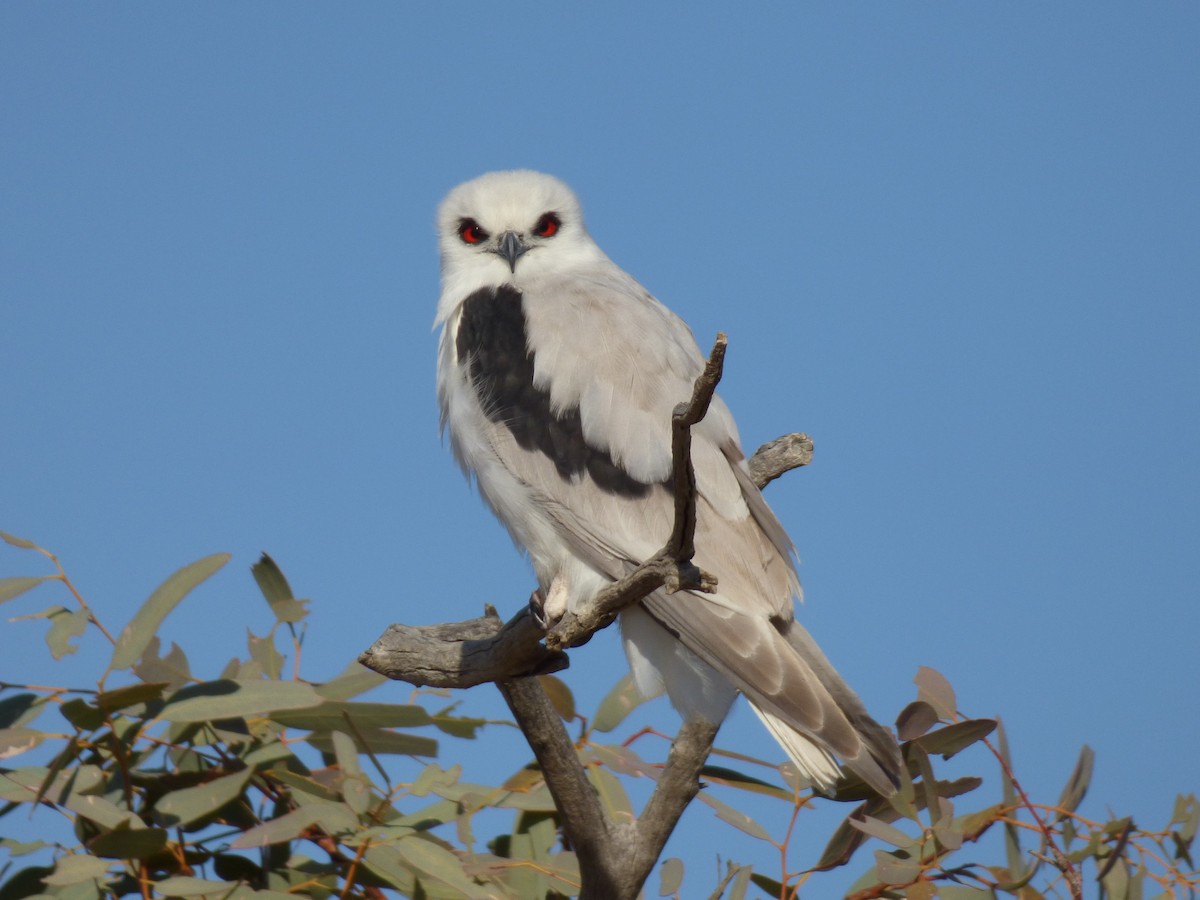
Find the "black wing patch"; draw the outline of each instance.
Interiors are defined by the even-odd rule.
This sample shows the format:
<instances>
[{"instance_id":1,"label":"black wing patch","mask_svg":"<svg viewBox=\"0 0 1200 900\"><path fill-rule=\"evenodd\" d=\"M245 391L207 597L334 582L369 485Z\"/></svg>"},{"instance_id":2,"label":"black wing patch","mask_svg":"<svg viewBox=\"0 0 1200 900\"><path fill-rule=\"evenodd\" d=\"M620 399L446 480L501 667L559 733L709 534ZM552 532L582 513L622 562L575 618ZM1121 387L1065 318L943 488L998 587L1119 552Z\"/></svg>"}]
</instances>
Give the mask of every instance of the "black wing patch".
<instances>
[{"instance_id":1,"label":"black wing patch","mask_svg":"<svg viewBox=\"0 0 1200 900\"><path fill-rule=\"evenodd\" d=\"M457 358L468 366L468 378L489 420L506 426L522 449L543 453L553 462L558 473L565 480L587 473L596 485L607 492L631 498L643 498L656 486L636 480L616 464L609 453L589 445L585 440L578 407L553 413L549 393L534 386L534 356L528 349L521 293L510 286L479 289L465 300L456 338Z\"/></svg>"}]
</instances>

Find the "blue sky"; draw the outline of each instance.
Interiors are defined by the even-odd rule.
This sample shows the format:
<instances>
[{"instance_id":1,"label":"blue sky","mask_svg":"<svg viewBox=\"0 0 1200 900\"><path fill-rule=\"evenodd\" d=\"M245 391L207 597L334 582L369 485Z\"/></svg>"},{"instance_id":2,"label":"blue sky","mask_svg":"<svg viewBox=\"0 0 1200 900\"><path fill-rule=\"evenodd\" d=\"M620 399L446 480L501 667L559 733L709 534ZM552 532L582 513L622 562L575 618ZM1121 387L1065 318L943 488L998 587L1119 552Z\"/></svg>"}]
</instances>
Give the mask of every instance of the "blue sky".
<instances>
[{"instance_id":1,"label":"blue sky","mask_svg":"<svg viewBox=\"0 0 1200 900\"><path fill-rule=\"evenodd\" d=\"M1196 689L1200 391L1200 9L1192 4L777 4L734 13L728 6L479 9L391 4L0 5L0 346L4 377L0 527L53 549L109 626L119 626L171 570L216 550L235 559L171 618L165 630L216 671L244 647L244 625L270 623L247 568L266 549L314 606L304 668L314 679L335 674L392 621L433 622L476 615L485 601L513 612L533 586L527 567L456 470L437 433L431 324L438 287L433 208L453 185L488 170L520 166L548 170L575 186L599 245L691 324L703 346L721 329L731 338L724 393L749 449L784 431L807 430L817 443L815 464L771 486L767 496L798 544L807 599L801 617L878 717L889 721L913 695L912 674L926 664L950 677L965 712L1006 718L1020 776L1032 793L1052 802L1085 741L1098 752L1092 803L1160 825L1178 790L1196 790L1200 718ZM587 707L625 670L614 636L577 651L569 679ZM5 624L0 680L18 680L45 660L37 623ZM720 848L706 808L690 809L673 851L701 861ZM721 734L723 746L776 754L744 708ZM526 751L502 738L475 762L483 772L517 769ZM91 639L54 677L90 676L104 649ZM32 559L0 546L0 576L41 572ZM46 592L6 604L5 619L59 602ZM466 698L467 709L498 716L499 697L488 688ZM673 728L668 708L648 707L647 717Z\"/></svg>"}]
</instances>

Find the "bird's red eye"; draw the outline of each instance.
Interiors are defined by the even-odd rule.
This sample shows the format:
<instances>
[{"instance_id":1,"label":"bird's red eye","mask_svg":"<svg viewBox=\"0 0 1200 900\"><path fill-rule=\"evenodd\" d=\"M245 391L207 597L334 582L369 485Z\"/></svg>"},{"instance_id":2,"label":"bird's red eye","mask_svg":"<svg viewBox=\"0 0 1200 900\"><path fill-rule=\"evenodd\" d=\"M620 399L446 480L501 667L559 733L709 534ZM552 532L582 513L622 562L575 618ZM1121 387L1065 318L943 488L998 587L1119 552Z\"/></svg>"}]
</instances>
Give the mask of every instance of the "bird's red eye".
<instances>
[{"instance_id":1,"label":"bird's red eye","mask_svg":"<svg viewBox=\"0 0 1200 900\"><path fill-rule=\"evenodd\" d=\"M534 233L539 237L548 238L554 236L558 231L561 225L559 217L554 213L545 213L538 221L534 229Z\"/></svg>"},{"instance_id":2,"label":"bird's red eye","mask_svg":"<svg viewBox=\"0 0 1200 900\"><path fill-rule=\"evenodd\" d=\"M458 233L460 237L465 243L474 245L485 241L488 237L488 233L477 223L471 219L465 219L459 224Z\"/></svg>"}]
</instances>

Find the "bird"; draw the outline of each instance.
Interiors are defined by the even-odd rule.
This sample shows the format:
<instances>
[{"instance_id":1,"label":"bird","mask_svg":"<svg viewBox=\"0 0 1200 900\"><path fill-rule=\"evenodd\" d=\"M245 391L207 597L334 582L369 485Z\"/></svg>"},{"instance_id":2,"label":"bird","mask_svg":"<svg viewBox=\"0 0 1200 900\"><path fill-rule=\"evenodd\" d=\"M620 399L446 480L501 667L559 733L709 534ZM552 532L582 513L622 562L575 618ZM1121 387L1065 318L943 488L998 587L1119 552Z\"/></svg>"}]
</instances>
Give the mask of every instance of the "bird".
<instances>
[{"instance_id":1,"label":"bird","mask_svg":"<svg viewBox=\"0 0 1200 900\"><path fill-rule=\"evenodd\" d=\"M443 431L460 466L533 565L543 621L552 624L657 552L671 534L673 519L671 417L675 405L688 399L705 360L688 326L605 254L587 231L578 198L564 182L547 174L524 169L487 173L452 189L438 207L436 225L441 267L441 290L434 327L441 326L437 368L437 393ZM893 734L877 723L793 615L801 595L792 543L749 475L732 414L718 395L692 434L692 458L697 489L696 565L719 580L715 593L657 591L619 614L623 643L637 689L648 698L665 692L678 712L720 725L741 693L810 786L830 794L841 775L837 759L881 795L893 794L901 761Z\"/></svg>"}]
</instances>

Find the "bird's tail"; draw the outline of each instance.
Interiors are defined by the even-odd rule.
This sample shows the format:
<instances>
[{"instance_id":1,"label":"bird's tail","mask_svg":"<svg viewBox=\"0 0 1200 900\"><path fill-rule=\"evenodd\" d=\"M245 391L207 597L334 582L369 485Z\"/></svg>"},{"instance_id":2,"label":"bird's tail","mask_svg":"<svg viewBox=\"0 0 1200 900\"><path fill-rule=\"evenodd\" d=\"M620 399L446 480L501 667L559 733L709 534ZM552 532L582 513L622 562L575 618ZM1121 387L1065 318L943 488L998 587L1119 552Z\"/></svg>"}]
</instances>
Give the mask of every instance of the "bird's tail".
<instances>
[{"instance_id":1,"label":"bird's tail","mask_svg":"<svg viewBox=\"0 0 1200 900\"><path fill-rule=\"evenodd\" d=\"M857 695L839 675L804 628L793 626L785 638L809 667L860 740L857 754L840 753L843 763L882 796L889 796L895 792L902 761L898 745L892 733L872 718ZM747 698L762 721L799 770L819 790L829 793L841 774L831 752L824 746L819 733L810 734L796 728L773 712L769 703L760 703L748 692Z\"/></svg>"}]
</instances>

